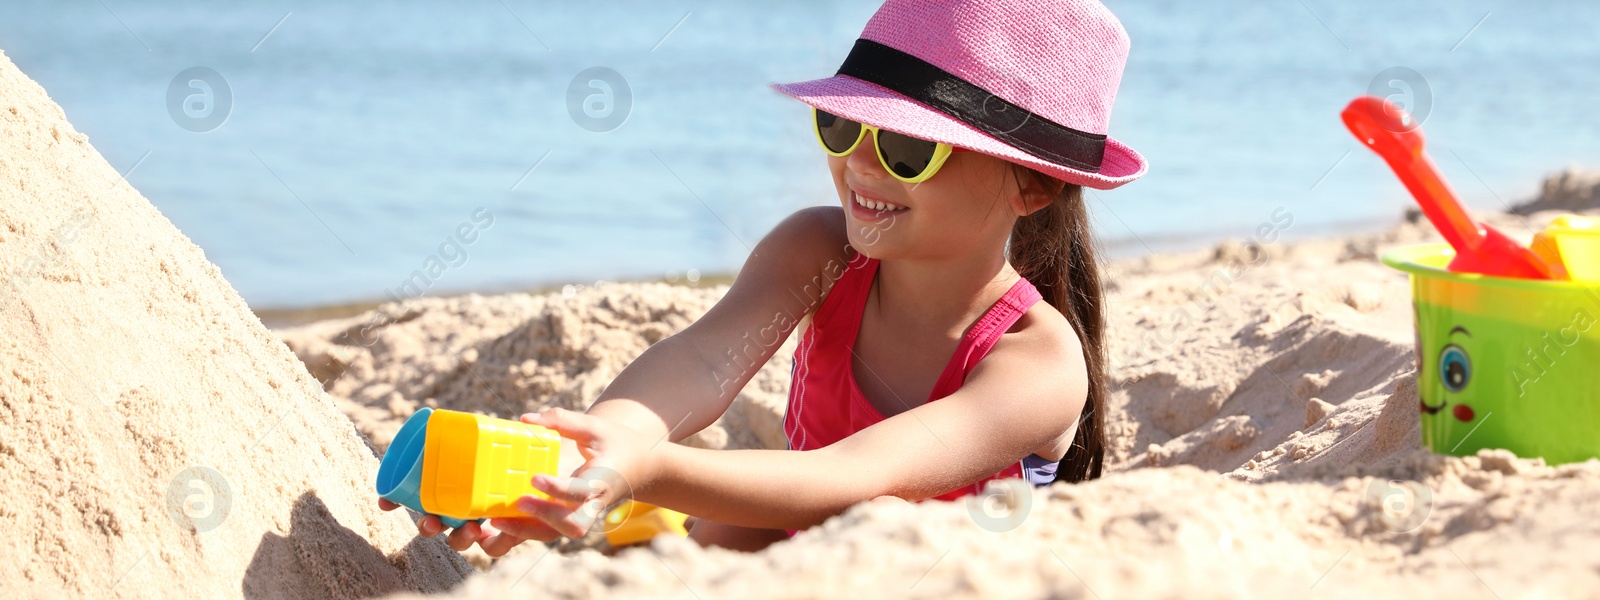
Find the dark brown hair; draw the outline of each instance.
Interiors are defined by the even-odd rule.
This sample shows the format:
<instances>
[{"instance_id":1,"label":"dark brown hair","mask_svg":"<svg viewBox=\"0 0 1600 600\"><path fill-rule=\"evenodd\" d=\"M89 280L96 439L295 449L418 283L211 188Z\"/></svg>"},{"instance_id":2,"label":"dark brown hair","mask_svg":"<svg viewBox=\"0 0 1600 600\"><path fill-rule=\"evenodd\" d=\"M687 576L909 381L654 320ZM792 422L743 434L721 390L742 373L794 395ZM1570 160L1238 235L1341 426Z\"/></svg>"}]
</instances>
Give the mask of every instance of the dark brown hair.
<instances>
[{"instance_id":1,"label":"dark brown hair","mask_svg":"<svg viewBox=\"0 0 1600 600\"><path fill-rule=\"evenodd\" d=\"M1103 295L1096 250L1081 187L1012 163L1019 183L1029 176L1052 196L1052 201L1045 207L1017 220L1011 233L1008 259L1016 270L1036 287L1046 301L1066 317L1079 337L1087 370L1088 392L1073 442L1058 466L1055 481L1079 482L1100 477L1104 458L1104 413L1109 393L1105 365Z\"/></svg>"}]
</instances>

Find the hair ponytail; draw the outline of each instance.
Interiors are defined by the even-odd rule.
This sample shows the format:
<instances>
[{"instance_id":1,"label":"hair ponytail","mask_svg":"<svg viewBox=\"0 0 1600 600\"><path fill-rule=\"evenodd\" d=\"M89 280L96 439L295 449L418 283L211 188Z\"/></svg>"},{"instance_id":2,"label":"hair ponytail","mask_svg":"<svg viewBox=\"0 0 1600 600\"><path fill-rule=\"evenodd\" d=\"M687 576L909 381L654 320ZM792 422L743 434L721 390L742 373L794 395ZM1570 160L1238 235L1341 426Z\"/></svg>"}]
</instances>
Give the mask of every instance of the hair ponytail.
<instances>
[{"instance_id":1,"label":"hair ponytail","mask_svg":"<svg viewBox=\"0 0 1600 600\"><path fill-rule=\"evenodd\" d=\"M1055 481L1081 482L1101 476L1104 457L1104 411L1109 394L1105 367L1103 295L1094 243L1081 186L1067 183L1019 165L1014 165L1019 177L1030 176L1048 192L1054 192L1050 204L1016 221L1010 238L1008 259L1016 270L1036 287L1047 302L1065 316L1079 337L1083 350L1088 382L1088 391L1073 442L1058 466Z\"/></svg>"}]
</instances>

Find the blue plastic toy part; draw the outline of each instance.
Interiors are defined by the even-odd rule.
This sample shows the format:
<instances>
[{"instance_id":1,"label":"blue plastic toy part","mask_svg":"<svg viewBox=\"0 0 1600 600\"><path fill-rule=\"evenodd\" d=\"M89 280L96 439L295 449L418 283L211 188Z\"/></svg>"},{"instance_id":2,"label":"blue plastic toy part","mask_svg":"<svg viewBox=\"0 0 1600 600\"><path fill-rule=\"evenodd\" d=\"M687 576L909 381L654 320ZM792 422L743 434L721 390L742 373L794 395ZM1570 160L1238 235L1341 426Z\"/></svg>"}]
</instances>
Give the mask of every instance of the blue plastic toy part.
<instances>
[{"instance_id":1,"label":"blue plastic toy part","mask_svg":"<svg viewBox=\"0 0 1600 600\"><path fill-rule=\"evenodd\" d=\"M410 417L395 436L381 460L377 478L376 491L380 497L404 506L419 513L425 513L419 493L422 476L422 460L428 421L433 412L433 408L422 408ZM470 521L440 516L441 521L447 526L456 528Z\"/></svg>"}]
</instances>

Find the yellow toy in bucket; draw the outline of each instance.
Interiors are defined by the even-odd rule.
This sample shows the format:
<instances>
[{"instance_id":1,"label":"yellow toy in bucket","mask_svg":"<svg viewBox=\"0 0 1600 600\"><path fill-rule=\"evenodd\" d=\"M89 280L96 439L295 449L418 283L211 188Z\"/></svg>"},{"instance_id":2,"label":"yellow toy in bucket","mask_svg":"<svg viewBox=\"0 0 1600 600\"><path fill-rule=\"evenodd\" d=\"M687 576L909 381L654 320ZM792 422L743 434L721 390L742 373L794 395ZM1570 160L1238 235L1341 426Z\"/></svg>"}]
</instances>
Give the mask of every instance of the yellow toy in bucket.
<instances>
[{"instance_id":1,"label":"yellow toy in bucket","mask_svg":"<svg viewBox=\"0 0 1600 600\"><path fill-rule=\"evenodd\" d=\"M546 494L534 488L531 481L536 473L557 474L561 439L556 432L544 427L515 421L449 410L435 410L428 422L423 459L421 501L427 513L465 519L487 517L526 517L513 505L524 494L548 499Z\"/></svg>"},{"instance_id":2,"label":"yellow toy in bucket","mask_svg":"<svg viewBox=\"0 0 1600 600\"><path fill-rule=\"evenodd\" d=\"M1547 228L1536 235L1530 248L1548 263L1562 271L1567 279L1590 282L1600 282L1600 219L1590 218L1573 215L1562 215L1554 220Z\"/></svg>"}]
</instances>

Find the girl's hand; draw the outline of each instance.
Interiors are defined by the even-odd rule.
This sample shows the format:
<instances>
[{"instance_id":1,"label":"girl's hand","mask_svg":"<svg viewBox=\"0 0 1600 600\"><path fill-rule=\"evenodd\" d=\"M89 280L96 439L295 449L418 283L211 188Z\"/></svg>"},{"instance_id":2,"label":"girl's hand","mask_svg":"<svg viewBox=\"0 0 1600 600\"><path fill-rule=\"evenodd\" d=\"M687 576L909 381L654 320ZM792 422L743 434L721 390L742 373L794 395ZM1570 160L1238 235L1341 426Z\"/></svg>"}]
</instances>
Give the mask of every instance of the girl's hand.
<instances>
[{"instance_id":1,"label":"girl's hand","mask_svg":"<svg viewBox=\"0 0 1600 600\"><path fill-rule=\"evenodd\" d=\"M595 522L603 518L606 508L623 499L632 499L635 490L647 486L657 478L659 466L651 452L658 440L652 440L632 429L598 417L559 408L551 408L538 413L525 414L520 418L523 422L546 427L576 442L580 453L587 461L570 476L535 475L532 482L535 488L549 495L548 499L527 494L515 502L517 508L530 518L493 518L489 523L506 535L550 541L552 534L574 538L585 536Z\"/></svg>"},{"instance_id":2,"label":"girl's hand","mask_svg":"<svg viewBox=\"0 0 1600 600\"><path fill-rule=\"evenodd\" d=\"M481 525L476 522L469 522L451 531L447 538L447 544L457 551L464 551L477 542L490 557L499 557L527 539L552 540L560 535L553 529L535 526L524 530L525 536L516 536L505 533L490 525ZM416 523L420 536L431 538L444 531L446 527L437 515L425 515ZM392 511L402 506L379 497L379 508L385 511Z\"/></svg>"}]
</instances>

